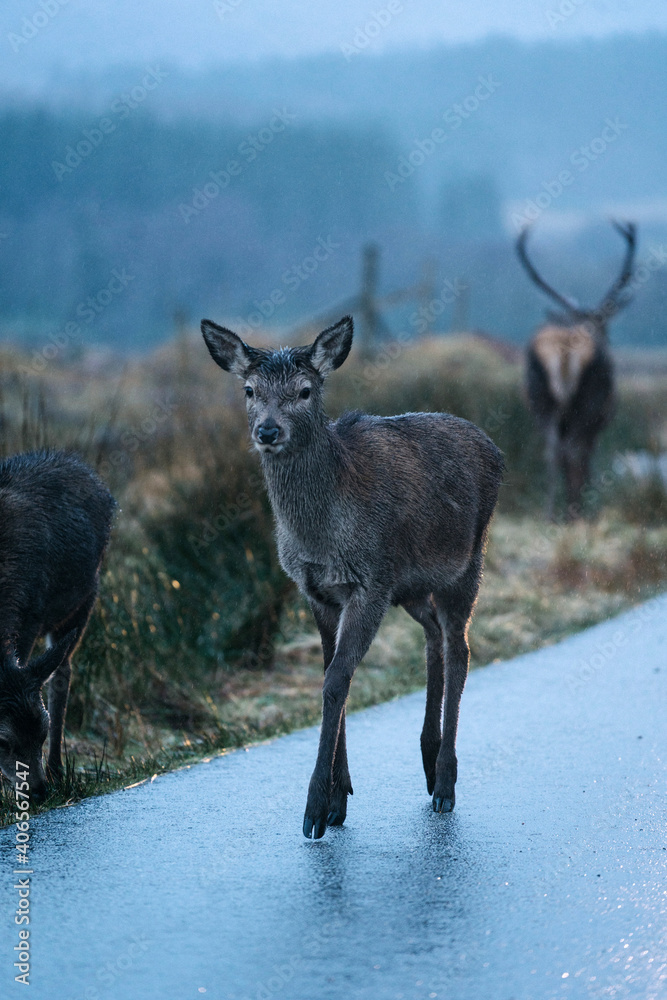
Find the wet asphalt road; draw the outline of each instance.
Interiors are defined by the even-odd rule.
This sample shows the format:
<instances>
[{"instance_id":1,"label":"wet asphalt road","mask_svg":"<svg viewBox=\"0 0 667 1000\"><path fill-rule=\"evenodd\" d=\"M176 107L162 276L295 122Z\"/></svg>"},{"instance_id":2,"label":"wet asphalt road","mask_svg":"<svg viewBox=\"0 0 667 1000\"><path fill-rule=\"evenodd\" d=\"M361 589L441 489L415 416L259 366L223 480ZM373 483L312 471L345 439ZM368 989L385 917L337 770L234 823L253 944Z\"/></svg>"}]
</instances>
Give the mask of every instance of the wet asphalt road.
<instances>
[{"instance_id":1,"label":"wet asphalt road","mask_svg":"<svg viewBox=\"0 0 667 1000\"><path fill-rule=\"evenodd\" d=\"M448 816L432 814L418 752L424 697L414 695L351 717L347 733L354 790L346 826L310 843L300 833L307 784L317 748L314 728L157 779L154 783L54 812L33 822L30 993L13 981L13 830L0 831L0 994L43 1000L246 1000L329 1000L335 998L490 1000L546 1000L557 997L662 998L667 996L667 661L667 598L661 598L560 645L473 673L463 695L456 811Z\"/></svg>"}]
</instances>

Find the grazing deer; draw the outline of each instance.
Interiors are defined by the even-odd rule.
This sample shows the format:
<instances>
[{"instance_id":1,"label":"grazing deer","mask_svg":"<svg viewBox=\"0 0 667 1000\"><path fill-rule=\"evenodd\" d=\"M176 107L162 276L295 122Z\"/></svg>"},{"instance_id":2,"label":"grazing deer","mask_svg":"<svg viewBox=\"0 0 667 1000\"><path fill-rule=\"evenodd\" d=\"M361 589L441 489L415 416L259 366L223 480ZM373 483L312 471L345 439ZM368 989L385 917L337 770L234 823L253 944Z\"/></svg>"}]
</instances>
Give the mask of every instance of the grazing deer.
<instances>
[{"instance_id":1,"label":"grazing deer","mask_svg":"<svg viewBox=\"0 0 667 1000\"><path fill-rule=\"evenodd\" d=\"M545 435L548 484L547 514L550 520L554 520L558 467L562 469L565 480L568 517L577 517L581 511L582 491L588 479L592 452L597 438L612 416L614 405L614 374L607 334L607 323L632 300L626 289L632 277L636 240L636 227L631 222L625 226L613 223L628 245L620 274L599 306L593 309L581 309L546 283L538 273L527 256L526 243L530 227L524 228L517 241L518 256L531 279L562 308L562 312L548 314L550 321L538 329L529 344L527 351L526 385L529 404Z\"/></svg>"},{"instance_id":2,"label":"grazing deer","mask_svg":"<svg viewBox=\"0 0 667 1000\"><path fill-rule=\"evenodd\" d=\"M425 628L427 652L426 714L421 739L423 765L435 812L448 812L454 807L457 766L455 746L460 700L469 667L468 627L479 586L488 525L496 504L503 468L501 453L484 433L468 421L442 413L416 413L384 418L353 412L329 423L322 407L324 378L343 364L351 349L354 322L347 317L320 334L311 346L270 351L249 347L234 333L204 319L201 329L212 358L219 366L244 380L250 433L261 462L275 518L280 562L309 601L321 635L324 656L323 717L317 761L309 786L303 829L305 837L322 838L327 825L343 824L352 788L346 752L345 706L354 670L368 649L389 606L400 605Z\"/></svg>"},{"instance_id":3,"label":"grazing deer","mask_svg":"<svg viewBox=\"0 0 667 1000\"><path fill-rule=\"evenodd\" d=\"M30 798L38 802L45 797L47 785L42 763L42 747L49 734L48 771L54 779L62 774L61 745L71 672L71 657L83 634L96 598L100 562L108 543L115 502L101 479L75 456L61 452L43 451L18 455L0 462L0 769L13 785L18 761L29 767ZM34 659L29 658L38 638L45 638L50 649ZM40 689L50 677L47 714Z\"/></svg>"}]
</instances>

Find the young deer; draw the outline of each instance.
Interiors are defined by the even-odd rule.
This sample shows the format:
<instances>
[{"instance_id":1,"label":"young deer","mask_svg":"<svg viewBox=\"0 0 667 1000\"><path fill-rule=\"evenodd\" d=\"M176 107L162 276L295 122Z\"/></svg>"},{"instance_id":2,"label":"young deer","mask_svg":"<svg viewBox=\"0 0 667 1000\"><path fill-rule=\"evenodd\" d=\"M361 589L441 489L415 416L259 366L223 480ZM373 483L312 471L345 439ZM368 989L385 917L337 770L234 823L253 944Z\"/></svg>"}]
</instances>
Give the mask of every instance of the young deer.
<instances>
[{"instance_id":1,"label":"young deer","mask_svg":"<svg viewBox=\"0 0 667 1000\"><path fill-rule=\"evenodd\" d=\"M345 821L348 795L352 793L346 750L345 706L354 669L366 653L389 606L402 605L425 629L427 649L427 697L421 747L427 785L436 813L453 809L457 771L455 746L460 700L468 669L467 629L479 586L488 525L496 504L503 468L501 453L484 433L469 422L447 414L417 413L385 418L354 412L329 423L322 407L323 382L349 355L353 334L352 318L346 317L306 347L268 351L247 346L236 334L205 319L201 328L211 356L220 367L244 379L250 434L261 461L275 518L280 563L308 599L321 635L324 659L323 717L317 762L310 782L303 826L305 837L322 838L327 825L340 825Z\"/></svg>"},{"instance_id":2,"label":"young deer","mask_svg":"<svg viewBox=\"0 0 667 1000\"><path fill-rule=\"evenodd\" d=\"M0 463L0 770L14 784L17 761L29 766L30 798L39 802L46 793L46 778L42 764L42 747L49 734L48 770L54 779L62 773L61 745L71 672L71 657L82 636L96 598L100 562L108 543L115 503L103 482L74 455L46 451L17 455ZM46 638L50 648L38 658L29 659L37 638ZM50 677L47 714L40 690Z\"/></svg>"},{"instance_id":3,"label":"young deer","mask_svg":"<svg viewBox=\"0 0 667 1000\"><path fill-rule=\"evenodd\" d=\"M636 226L630 223L626 227L613 223L627 243L626 254L620 274L599 306L593 309L580 309L545 283L528 258L526 248L529 227L524 228L517 241L518 255L530 278L562 308L563 312L549 315L550 322L540 327L530 342L527 351L526 385L529 404L545 435L548 478L547 515L554 519L558 466L562 468L565 477L568 517L575 517L580 513L582 491L588 479L592 452L597 438L612 416L614 404L614 384L613 365L607 338L607 323L632 300L625 289L632 277L636 240Z\"/></svg>"}]
</instances>

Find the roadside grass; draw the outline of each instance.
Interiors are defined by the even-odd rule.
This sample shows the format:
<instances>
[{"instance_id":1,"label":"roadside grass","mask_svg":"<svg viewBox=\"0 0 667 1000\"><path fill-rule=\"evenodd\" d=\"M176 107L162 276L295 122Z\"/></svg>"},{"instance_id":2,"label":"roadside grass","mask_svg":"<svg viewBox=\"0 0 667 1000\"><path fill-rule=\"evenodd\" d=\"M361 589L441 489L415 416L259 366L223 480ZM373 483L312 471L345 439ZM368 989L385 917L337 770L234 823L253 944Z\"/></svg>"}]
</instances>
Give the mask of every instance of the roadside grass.
<instances>
[{"instance_id":1,"label":"roadside grass","mask_svg":"<svg viewBox=\"0 0 667 1000\"><path fill-rule=\"evenodd\" d=\"M667 574L667 526L645 530L622 521L611 511L594 523L554 526L545 534L544 524L538 518L497 516L492 527L482 587L470 633L471 669L551 644L637 604L664 589ZM320 640L303 604L296 598L286 610L272 666L227 670L210 680L199 717L189 708L182 727L173 727L173 706L161 717L129 705L114 717L117 728L103 738L91 727L87 733L69 730L67 768L63 782L35 812L41 812L142 782L225 751L319 722L322 675ZM425 682L423 630L400 609L392 609L353 680L348 710L354 711L421 689ZM12 823L14 809L6 787L0 793L0 824ZM197 695L190 689L182 695L189 706Z\"/></svg>"},{"instance_id":2,"label":"roadside grass","mask_svg":"<svg viewBox=\"0 0 667 1000\"><path fill-rule=\"evenodd\" d=\"M21 357L0 353L0 448L4 454L46 445L74 447L106 477L121 506L102 577L100 599L76 659L67 723L66 777L37 812L127 786L218 753L319 721L322 668L318 637L309 611L279 568L272 537L272 521L256 459L248 447L244 413L236 382L218 371L197 342L171 345L120 370L115 358L53 364L38 378L20 376ZM330 381L330 413L356 407L383 414L419 410L449 410L482 425L506 453L507 471L498 512L492 526L482 587L470 634L472 668L546 645L624 610L664 589L667 579L667 496L659 482L634 483L618 472L614 459L625 451L664 449L667 424L666 380L626 371L621 380L617 415L601 441L586 503L587 519L573 524L546 525L541 512L544 491L541 443L522 399L520 367L508 352L478 338L458 336L399 347L398 356L366 362L354 358ZM390 612L352 684L349 708L353 711L422 688L425 674L422 630L401 609ZM6 789L0 789L0 825L12 822L13 806Z\"/></svg>"}]
</instances>

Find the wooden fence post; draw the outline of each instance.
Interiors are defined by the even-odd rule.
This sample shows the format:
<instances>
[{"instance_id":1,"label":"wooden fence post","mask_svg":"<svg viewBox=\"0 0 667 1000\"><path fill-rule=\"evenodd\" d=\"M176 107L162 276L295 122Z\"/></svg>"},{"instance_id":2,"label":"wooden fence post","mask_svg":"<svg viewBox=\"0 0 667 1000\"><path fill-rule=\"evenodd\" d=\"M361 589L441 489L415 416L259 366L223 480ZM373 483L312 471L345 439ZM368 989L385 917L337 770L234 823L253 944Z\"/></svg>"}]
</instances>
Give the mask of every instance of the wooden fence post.
<instances>
[{"instance_id":1,"label":"wooden fence post","mask_svg":"<svg viewBox=\"0 0 667 1000\"><path fill-rule=\"evenodd\" d=\"M377 289L379 254L379 247L375 244L369 244L364 247L362 269L362 285L359 303L359 307L361 315L361 327L359 344L362 354L369 355L373 353L377 343L378 326Z\"/></svg>"}]
</instances>

